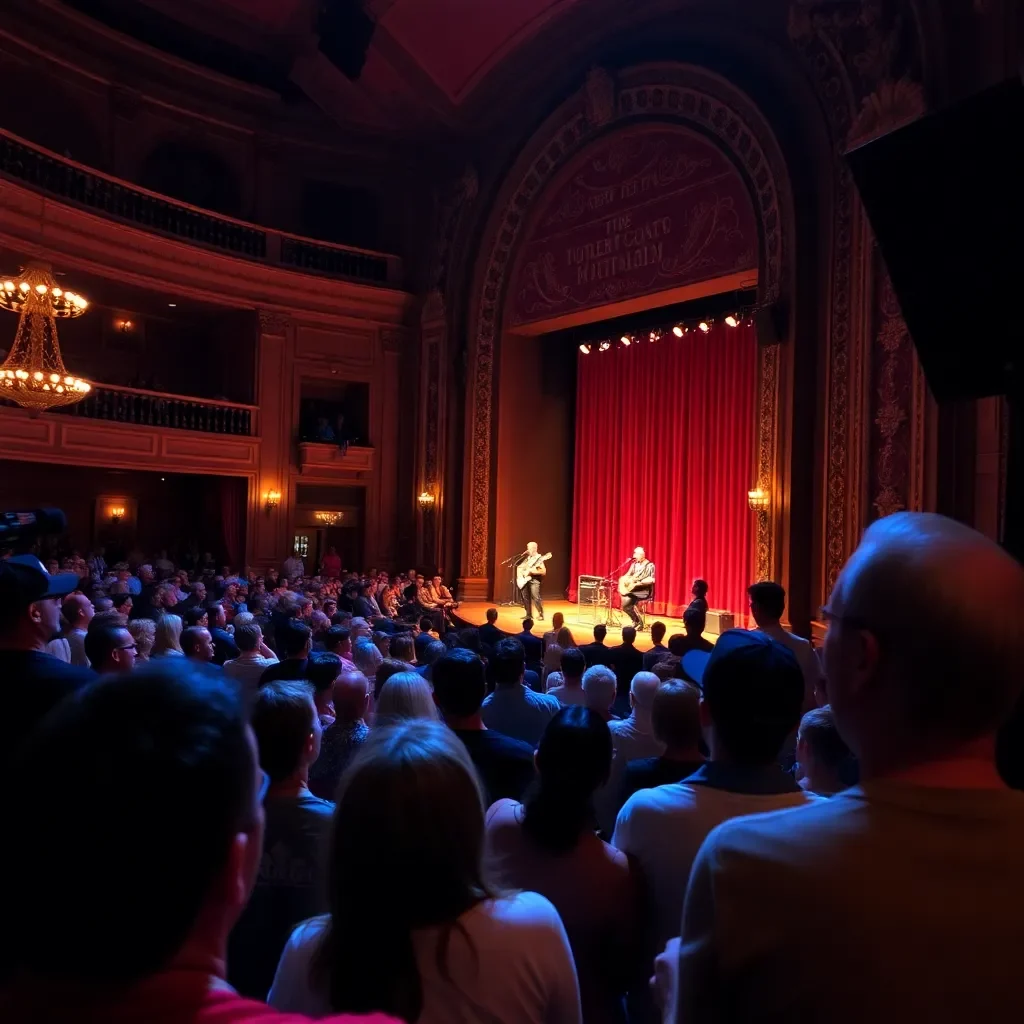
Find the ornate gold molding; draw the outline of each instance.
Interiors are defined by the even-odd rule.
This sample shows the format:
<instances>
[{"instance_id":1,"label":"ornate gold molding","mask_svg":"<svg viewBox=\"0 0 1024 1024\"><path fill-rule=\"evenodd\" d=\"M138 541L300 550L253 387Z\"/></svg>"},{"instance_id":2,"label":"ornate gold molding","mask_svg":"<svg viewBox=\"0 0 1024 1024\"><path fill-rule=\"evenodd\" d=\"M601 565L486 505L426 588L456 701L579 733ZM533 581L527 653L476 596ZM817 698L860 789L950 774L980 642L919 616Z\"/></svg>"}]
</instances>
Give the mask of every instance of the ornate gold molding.
<instances>
[{"instance_id":1,"label":"ornate gold molding","mask_svg":"<svg viewBox=\"0 0 1024 1024\"><path fill-rule=\"evenodd\" d=\"M478 282L467 394L468 478L462 530L467 545L462 574L479 579L489 576L496 345L501 326L508 277L527 214L551 178L587 144L615 126L647 119L694 125L713 138L734 158L749 188L753 207L760 221L762 245L759 280L759 300L766 305L779 297L788 271L783 244L783 217L779 199L784 185L788 204L788 180L778 145L761 113L740 91L709 71L683 65L650 65L626 70L613 81L611 116L605 121L609 91L604 73L598 72L584 89L549 120L535 138L530 161L522 167L493 227L485 237L490 240L489 254Z\"/></svg>"},{"instance_id":2,"label":"ornate gold molding","mask_svg":"<svg viewBox=\"0 0 1024 1024\"><path fill-rule=\"evenodd\" d=\"M755 578L760 581L775 578L774 527L779 507L777 488L774 484L777 457L779 376L780 345L763 345L760 350L759 377L757 461L757 487L772 494L772 507L767 514L757 514L756 519L755 548Z\"/></svg>"}]
</instances>

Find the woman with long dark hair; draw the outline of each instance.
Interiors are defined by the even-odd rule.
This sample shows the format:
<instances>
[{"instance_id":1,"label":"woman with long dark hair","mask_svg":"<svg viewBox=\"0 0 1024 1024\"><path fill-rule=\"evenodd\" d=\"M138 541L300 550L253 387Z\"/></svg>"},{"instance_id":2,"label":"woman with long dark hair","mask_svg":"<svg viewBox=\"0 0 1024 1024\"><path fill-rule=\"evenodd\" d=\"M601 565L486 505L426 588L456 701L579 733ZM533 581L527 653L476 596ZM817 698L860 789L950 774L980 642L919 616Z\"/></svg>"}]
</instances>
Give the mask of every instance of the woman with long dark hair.
<instances>
[{"instance_id":1,"label":"woman with long dark hair","mask_svg":"<svg viewBox=\"0 0 1024 1024\"><path fill-rule=\"evenodd\" d=\"M487 864L493 878L501 885L540 892L554 904L566 927L578 972L584 1020L589 1024L624 1021L623 998L630 983L636 979L637 892L625 855L597 838L593 794L608 781L612 759L612 737L603 716L585 706L572 705L562 708L549 722L535 755L539 781L523 803L505 799L491 806L487 816Z\"/></svg>"},{"instance_id":2,"label":"woman with long dark hair","mask_svg":"<svg viewBox=\"0 0 1024 1024\"><path fill-rule=\"evenodd\" d=\"M532 891L502 897L490 891L483 876L484 806L480 783L465 747L449 729L437 722L414 720L389 728L375 728L340 781L333 827L329 877L329 915L309 920L295 929L284 951L267 1001L277 1009L311 1015L383 1012L413 1024L580 1024L578 982L566 934L554 906Z\"/></svg>"}]
</instances>

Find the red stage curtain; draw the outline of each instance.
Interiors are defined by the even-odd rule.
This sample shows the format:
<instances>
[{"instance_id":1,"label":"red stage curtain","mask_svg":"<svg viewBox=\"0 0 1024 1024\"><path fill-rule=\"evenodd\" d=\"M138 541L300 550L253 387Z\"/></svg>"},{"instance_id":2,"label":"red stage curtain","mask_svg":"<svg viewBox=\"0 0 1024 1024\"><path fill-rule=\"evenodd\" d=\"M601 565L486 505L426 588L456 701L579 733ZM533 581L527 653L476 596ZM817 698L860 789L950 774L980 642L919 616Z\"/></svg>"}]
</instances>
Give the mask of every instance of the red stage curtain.
<instances>
[{"instance_id":1,"label":"red stage curtain","mask_svg":"<svg viewBox=\"0 0 1024 1024\"><path fill-rule=\"evenodd\" d=\"M234 572L242 572L245 567L241 565L246 508L246 482L238 478L222 477L219 481L219 495L223 550L229 564Z\"/></svg>"},{"instance_id":2,"label":"red stage curtain","mask_svg":"<svg viewBox=\"0 0 1024 1024\"><path fill-rule=\"evenodd\" d=\"M754 485L758 355L755 328L743 325L733 329L717 323L706 336L695 330L681 339L671 337L578 356L578 372L572 560L570 598L576 600L576 581L579 574L607 575L640 544L656 565L656 596L650 608L659 615L680 616L688 603L693 578L708 580L710 606L747 614L746 587L750 584L752 523L746 493Z\"/></svg>"}]
</instances>

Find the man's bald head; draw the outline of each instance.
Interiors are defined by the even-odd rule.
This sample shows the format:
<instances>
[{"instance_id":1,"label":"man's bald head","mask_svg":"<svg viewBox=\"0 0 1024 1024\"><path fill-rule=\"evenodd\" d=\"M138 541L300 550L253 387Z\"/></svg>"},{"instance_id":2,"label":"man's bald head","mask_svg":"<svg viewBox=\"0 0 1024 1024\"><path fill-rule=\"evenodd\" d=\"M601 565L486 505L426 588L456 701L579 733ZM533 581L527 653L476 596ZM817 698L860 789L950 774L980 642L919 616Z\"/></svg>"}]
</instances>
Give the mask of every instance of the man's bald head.
<instances>
[{"instance_id":1,"label":"man's bald head","mask_svg":"<svg viewBox=\"0 0 1024 1024\"><path fill-rule=\"evenodd\" d=\"M630 690L631 696L631 702L635 708L649 713L652 707L654 696L661 684L660 678L652 672L642 671L635 674L631 682Z\"/></svg>"},{"instance_id":2,"label":"man's bald head","mask_svg":"<svg viewBox=\"0 0 1024 1024\"><path fill-rule=\"evenodd\" d=\"M925 757L993 733L1012 707L1024 683L1024 569L996 544L964 525L934 514L898 513L871 524L837 581L827 608L830 625L825 647L825 666L829 698L842 736L854 750L879 739L919 749Z\"/></svg>"},{"instance_id":3,"label":"man's bald head","mask_svg":"<svg viewBox=\"0 0 1024 1024\"><path fill-rule=\"evenodd\" d=\"M84 595L80 593L72 593L65 598L62 607L64 617L73 628L86 628L94 615L94 607L91 601Z\"/></svg>"},{"instance_id":4,"label":"man's bald head","mask_svg":"<svg viewBox=\"0 0 1024 1024\"><path fill-rule=\"evenodd\" d=\"M364 717L368 704L369 685L367 678L362 672L349 670L341 673L335 681L333 689L336 716L339 724L351 724L358 721Z\"/></svg>"}]
</instances>

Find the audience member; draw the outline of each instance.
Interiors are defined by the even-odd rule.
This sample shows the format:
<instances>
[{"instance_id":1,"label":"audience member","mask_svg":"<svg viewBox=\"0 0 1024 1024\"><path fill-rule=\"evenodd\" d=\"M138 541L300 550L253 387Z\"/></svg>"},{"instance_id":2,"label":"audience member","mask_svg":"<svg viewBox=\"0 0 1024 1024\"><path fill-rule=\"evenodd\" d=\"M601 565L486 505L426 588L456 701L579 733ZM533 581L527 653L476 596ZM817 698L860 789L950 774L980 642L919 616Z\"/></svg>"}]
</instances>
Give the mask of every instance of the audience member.
<instances>
[{"instance_id":1,"label":"audience member","mask_svg":"<svg viewBox=\"0 0 1024 1024\"><path fill-rule=\"evenodd\" d=\"M607 722L618 717L612 713L612 707L616 699L616 674L610 667L602 665L593 665L585 671L582 680L582 687L584 692L586 705L598 714Z\"/></svg>"},{"instance_id":2,"label":"audience member","mask_svg":"<svg viewBox=\"0 0 1024 1024\"><path fill-rule=\"evenodd\" d=\"M354 670L343 669L333 685L333 700L336 717L334 723L323 731L320 755L310 769L309 784L312 793L325 799L332 799L340 777L357 751L369 734L366 718L370 697L369 682L362 673Z\"/></svg>"},{"instance_id":3,"label":"audience member","mask_svg":"<svg viewBox=\"0 0 1024 1024\"><path fill-rule=\"evenodd\" d=\"M797 762L794 767L794 776L802 790L821 796L831 796L849 787L852 783L850 777L855 771L852 755L839 733L830 707L826 706L806 712L802 718L797 736L796 751Z\"/></svg>"},{"instance_id":4,"label":"audience member","mask_svg":"<svg viewBox=\"0 0 1024 1024\"><path fill-rule=\"evenodd\" d=\"M664 745L654 734L652 719L653 700L661 684L657 676L648 672L640 672L631 680L630 697L630 716L624 719L609 722L614 754L609 783L597 794L596 803L599 825L604 835L611 836L620 804L623 776L630 760L661 756L664 752Z\"/></svg>"},{"instance_id":5,"label":"audience member","mask_svg":"<svg viewBox=\"0 0 1024 1024\"><path fill-rule=\"evenodd\" d=\"M587 667L597 664L610 666L612 664L611 657L611 649L606 646L605 641L607 633L607 628L605 624L599 623L593 627L594 640L590 643L584 645L578 649L583 653Z\"/></svg>"},{"instance_id":6,"label":"audience member","mask_svg":"<svg viewBox=\"0 0 1024 1024\"><path fill-rule=\"evenodd\" d=\"M732 1021L782 1019L838 1024L867 1020L1016 1020L1024 1010L1024 997L1017 979L1024 844L1024 795L1006 788L994 764L995 735L1022 692L1024 569L995 544L967 527L939 516L903 512L873 522L836 582L824 613L828 626L824 652L825 682L839 733L858 759L862 784L796 811L725 823L709 835L696 860L682 924L682 957L677 943L663 962L680 969L670 1018L683 1021L720 1013L726 1005ZM815 971L796 977L785 949L814 949Z\"/></svg>"},{"instance_id":7,"label":"audience member","mask_svg":"<svg viewBox=\"0 0 1024 1024\"><path fill-rule=\"evenodd\" d=\"M303 678L313 686L315 703L323 729L327 728L335 721L334 692L335 683L344 669L339 655L326 652L312 652L309 657Z\"/></svg>"},{"instance_id":8,"label":"audience member","mask_svg":"<svg viewBox=\"0 0 1024 1024\"><path fill-rule=\"evenodd\" d=\"M183 609L182 614L183 623L186 629L196 627L208 628L209 624L209 612L205 607L191 606Z\"/></svg>"},{"instance_id":9,"label":"audience member","mask_svg":"<svg viewBox=\"0 0 1024 1024\"><path fill-rule=\"evenodd\" d=\"M446 723L465 745L478 772L487 798L487 805L504 798L521 799L534 777L533 746L486 728L481 715L481 707L486 691L484 665L478 656L466 649L456 649L444 654L434 665L433 677L434 699Z\"/></svg>"},{"instance_id":10,"label":"audience member","mask_svg":"<svg viewBox=\"0 0 1024 1024\"><path fill-rule=\"evenodd\" d=\"M681 660L673 655L669 654L655 662L652 671L655 676L662 682L666 682L670 680L680 680L684 679L684 675Z\"/></svg>"},{"instance_id":11,"label":"audience member","mask_svg":"<svg viewBox=\"0 0 1024 1024\"><path fill-rule=\"evenodd\" d=\"M73 573L50 576L34 556L16 556L0 561L0 678L4 683L4 740L0 756L5 762L27 737L38 721L66 695L95 677L95 673L83 666L74 666L46 653L46 644L58 633L62 599L79 585L79 578Z\"/></svg>"},{"instance_id":12,"label":"audience member","mask_svg":"<svg viewBox=\"0 0 1024 1024\"><path fill-rule=\"evenodd\" d=\"M181 649L185 657L208 665L214 662L215 653L213 641L209 630L201 627L191 627L182 631L180 639Z\"/></svg>"},{"instance_id":13,"label":"audience member","mask_svg":"<svg viewBox=\"0 0 1024 1024\"><path fill-rule=\"evenodd\" d=\"M480 640L491 649L506 636L497 626L498 612L497 608L489 608L486 612L486 621L484 625L479 628Z\"/></svg>"},{"instance_id":14,"label":"audience member","mask_svg":"<svg viewBox=\"0 0 1024 1024\"><path fill-rule=\"evenodd\" d=\"M701 735L700 692L694 684L678 679L672 679L659 686L652 699L651 720L653 735L665 748L661 756L633 759L628 762L623 775L619 806L625 803L634 792L683 781L704 764L704 758L700 751Z\"/></svg>"},{"instance_id":15,"label":"audience member","mask_svg":"<svg viewBox=\"0 0 1024 1024\"><path fill-rule=\"evenodd\" d=\"M465 746L441 724L419 721L373 732L341 782L334 821L329 914L299 925L286 946L268 999L275 1008L311 1013L384 1011L418 1024L477 1020L518 1024L580 1021L578 984L565 930L555 908L539 894L522 892L499 897L489 893L481 863L484 840L483 795Z\"/></svg>"},{"instance_id":16,"label":"audience member","mask_svg":"<svg viewBox=\"0 0 1024 1024\"><path fill-rule=\"evenodd\" d=\"M0 999L3 1020L38 1023L75 1020L84 1024L125 1024L133 1020L164 1024L301 1024L238 995L224 980L226 943L258 872L263 836L260 772L241 694L233 684L182 658L143 666L130 677L114 675L83 689L45 721L14 768L7 810L24 830L18 843L5 843L1 854L4 877L19 880L0 891L0 913L9 942L3 953L8 985Z\"/></svg>"},{"instance_id":17,"label":"audience member","mask_svg":"<svg viewBox=\"0 0 1024 1024\"><path fill-rule=\"evenodd\" d=\"M89 628L85 640L85 653L93 669L98 673L129 672L134 668L137 648L134 638L126 627L100 624Z\"/></svg>"},{"instance_id":18,"label":"audience member","mask_svg":"<svg viewBox=\"0 0 1024 1024\"><path fill-rule=\"evenodd\" d=\"M154 646L155 640L156 623L149 619L130 619L127 625L127 629L135 641L136 645L136 660L141 663L149 660Z\"/></svg>"},{"instance_id":19,"label":"audience member","mask_svg":"<svg viewBox=\"0 0 1024 1024\"><path fill-rule=\"evenodd\" d=\"M545 646L540 679L541 683L541 692L545 692L548 688L547 682L553 673L561 673L561 661L564 650L556 641Z\"/></svg>"},{"instance_id":20,"label":"audience member","mask_svg":"<svg viewBox=\"0 0 1024 1024\"><path fill-rule=\"evenodd\" d=\"M693 582L691 590L692 599L688 607L697 609L706 613L709 609L709 605L707 601L707 595L709 591L709 584L702 579L697 578Z\"/></svg>"},{"instance_id":21,"label":"audience member","mask_svg":"<svg viewBox=\"0 0 1024 1024\"><path fill-rule=\"evenodd\" d=\"M667 647L663 642L667 631L666 624L659 620L651 625L650 632L652 647L643 654L642 671L652 671L654 666L661 658L670 653Z\"/></svg>"},{"instance_id":22,"label":"audience member","mask_svg":"<svg viewBox=\"0 0 1024 1024\"><path fill-rule=\"evenodd\" d=\"M307 662L312 648L312 633L308 625L295 618L286 618L275 625L275 634L280 661L267 667L260 678L260 685L279 679L305 679Z\"/></svg>"},{"instance_id":23,"label":"audience member","mask_svg":"<svg viewBox=\"0 0 1024 1024\"><path fill-rule=\"evenodd\" d=\"M487 665L496 689L483 700L482 719L488 728L536 747L547 724L560 708L558 699L549 695L537 693L524 685L525 665L524 647L518 638L506 638L497 644Z\"/></svg>"},{"instance_id":24,"label":"audience member","mask_svg":"<svg viewBox=\"0 0 1024 1024\"><path fill-rule=\"evenodd\" d=\"M233 637L240 652L237 658L226 661L223 666L224 672L230 677L238 681L250 692L255 691L259 685L263 674L270 666L278 663L278 659L264 642L261 628L255 621L238 624L236 619Z\"/></svg>"},{"instance_id":25,"label":"audience member","mask_svg":"<svg viewBox=\"0 0 1024 1024\"><path fill-rule=\"evenodd\" d=\"M183 623L179 615L169 613L160 616L156 621L155 638L152 654L152 658L173 657L184 657L181 642Z\"/></svg>"},{"instance_id":26,"label":"audience member","mask_svg":"<svg viewBox=\"0 0 1024 1024\"><path fill-rule=\"evenodd\" d=\"M85 636L95 612L94 604L82 594L77 592L68 595L63 601L62 612L67 625L64 635L69 644L72 665L86 667L90 665L84 646Z\"/></svg>"},{"instance_id":27,"label":"audience member","mask_svg":"<svg viewBox=\"0 0 1024 1024\"><path fill-rule=\"evenodd\" d=\"M784 629L780 623L785 610L786 592L780 584L769 581L754 583L748 589L750 612L759 630L793 651L802 671L805 687L804 709L807 710L816 707L815 690L822 676L821 666L809 640L800 637Z\"/></svg>"},{"instance_id":28,"label":"audience member","mask_svg":"<svg viewBox=\"0 0 1024 1024\"><path fill-rule=\"evenodd\" d=\"M418 673L406 671L391 676L379 691L375 709L375 724L379 726L384 725L393 725L407 719L423 719L438 721L437 710L429 684Z\"/></svg>"},{"instance_id":29,"label":"audience member","mask_svg":"<svg viewBox=\"0 0 1024 1024\"><path fill-rule=\"evenodd\" d=\"M227 620L225 607L223 602L215 602L208 605L209 623L208 627L213 641L215 654L213 660L216 665L221 666L228 660L239 657L240 651L231 634L226 631Z\"/></svg>"},{"instance_id":30,"label":"audience member","mask_svg":"<svg viewBox=\"0 0 1024 1024\"><path fill-rule=\"evenodd\" d=\"M411 667L415 664L415 655L413 639L411 633L401 633L395 635L392 639L390 646L390 658L400 661Z\"/></svg>"},{"instance_id":31,"label":"audience member","mask_svg":"<svg viewBox=\"0 0 1024 1024\"><path fill-rule=\"evenodd\" d=\"M507 889L537 892L551 900L565 926L579 977L583 1019L587 1024L625 1021L621 1000L636 967L637 900L626 857L596 837L593 793L608 780L612 757L611 736L603 719L586 707L572 706L561 709L548 725L536 754L539 783L522 804L504 799L490 808L487 815L487 863L494 880ZM587 672L607 670L596 666Z\"/></svg>"},{"instance_id":32,"label":"audience member","mask_svg":"<svg viewBox=\"0 0 1024 1024\"><path fill-rule=\"evenodd\" d=\"M702 674L701 719L711 758L684 782L635 792L620 810L612 844L632 857L641 869L648 891L648 953L658 953L671 937L678 934L689 870L700 844L714 826L729 818L803 804L808 798L776 762L783 742L799 721L803 689L799 667L791 652L762 634L735 629L721 635Z\"/></svg>"},{"instance_id":33,"label":"audience member","mask_svg":"<svg viewBox=\"0 0 1024 1024\"><path fill-rule=\"evenodd\" d=\"M439 640L435 640L426 645L423 651L417 671L430 682L432 679L432 667L441 657L445 656L448 649L445 643Z\"/></svg>"},{"instance_id":34,"label":"audience member","mask_svg":"<svg viewBox=\"0 0 1024 1024\"><path fill-rule=\"evenodd\" d=\"M372 686L377 672L384 660L376 646L368 638L362 638L355 643L353 654L353 661L356 669L364 674Z\"/></svg>"},{"instance_id":35,"label":"audience member","mask_svg":"<svg viewBox=\"0 0 1024 1024\"><path fill-rule=\"evenodd\" d=\"M585 656L580 648L571 648L563 652L561 673L562 677L562 682L548 691L548 695L556 698L561 705L575 704L580 705L586 704L586 696L583 690L582 681L586 665Z\"/></svg>"},{"instance_id":36,"label":"audience member","mask_svg":"<svg viewBox=\"0 0 1024 1024\"><path fill-rule=\"evenodd\" d=\"M228 952L228 980L242 995L265 1000L282 950L296 924L326 910L325 847L335 806L313 795L308 784L310 768L322 750L320 719L309 684L303 681L277 680L256 690L251 716L260 766L271 780L264 802L265 827L258 875L249 902L231 933Z\"/></svg>"},{"instance_id":37,"label":"audience member","mask_svg":"<svg viewBox=\"0 0 1024 1024\"><path fill-rule=\"evenodd\" d=\"M629 694L632 680L637 673L644 670L644 654L635 647L636 631L635 626L625 626L621 632L622 643L609 649L609 664L614 670L617 686L615 709L618 715L629 714Z\"/></svg>"},{"instance_id":38,"label":"audience member","mask_svg":"<svg viewBox=\"0 0 1024 1024\"><path fill-rule=\"evenodd\" d=\"M352 656L351 631L346 627L339 625L333 625L325 632L323 642L324 650L338 655L342 660L343 665L347 671L356 671Z\"/></svg>"},{"instance_id":39,"label":"audience member","mask_svg":"<svg viewBox=\"0 0 1024 1024\"><path fill-rule=\"evenodd\" d=\"M543 657L543 644L542 639L536 636L532 631L534 627L534 619L527 617L522 620L523 629L515 638L519 640L523 647L525 656L526 667L540 675Z\"/></svg>"},{"instance_id":40,"label":"audience member","mask_svg":"<svg viewBox=\"0 0 1024 1024\"><path fill-rule=\"evenodd\" d=\"M397 674L411 671L411 666L394 658L389 658L382 662L374 678L369 684L374 707L379 698L380 690L389 678Z\"/></svg>"}]
</instances>

